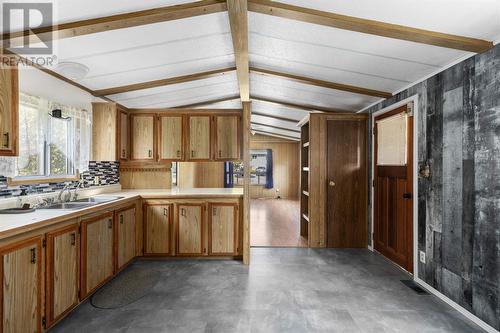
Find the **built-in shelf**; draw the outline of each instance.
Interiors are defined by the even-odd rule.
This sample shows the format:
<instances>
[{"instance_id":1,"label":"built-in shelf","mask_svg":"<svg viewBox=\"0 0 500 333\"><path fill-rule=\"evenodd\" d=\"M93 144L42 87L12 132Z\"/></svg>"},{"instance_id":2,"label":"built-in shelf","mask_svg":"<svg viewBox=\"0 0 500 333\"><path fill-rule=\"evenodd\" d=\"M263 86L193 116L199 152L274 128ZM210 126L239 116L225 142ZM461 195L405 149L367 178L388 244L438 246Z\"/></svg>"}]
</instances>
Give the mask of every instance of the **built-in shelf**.
<instances>
[{"instance_id":1,"label":"built-in shelf","mask_svg":"<svg viewBox=\"0 0 500 333\"><path fill-rule=\"evenodd\" d=\"M310 224L309 221L309 195L310 171L309 167L310 163L310 149L311 151L310 143L309 128L308 117L305 117L299 126L301 127L301 138L300 161L300 168L301 172L300 177L301 186L300 188L301 192L300 199L300 236L308 238Z\"/></svg>"},{"instance_id":2,"label":"built-in shelf","mask_svg":"<svg viewBox=\"0 0 500 333\"><path fill-rule=\"evenodd\" d=\"M309 167L303 167L302 170L306 172L309 172Z\"/></svg>"},{"instance_id":3,"label":"built-in shelf","mask_svg":"<svg viewBox=\"0 0 500 333\"><path fill-rule=\"evenodd\" d=\"M305 142L303 145L304 148L309 147L309 142Z\"/></svg>"},{"instance_id":4,"label":"built-in shelf","mask_svg":"<svg viewBox=\"0 0 500 333\"><path fill-rule=\"evenodd\" d=\"M302 218L308 222L309 222L309 218L306 214L302 214Z\"/></svg>"},{"instance_id":5,"label":"built-in shelf","mask_svg":"<svg viewBox=\"0 0 500 333\"><path fill-rule=\"evenodd\" d=\"M309 192L304 190L303 189L302 194L303 194L307 196L309 196Z\"/></svg>"}]
</instances>

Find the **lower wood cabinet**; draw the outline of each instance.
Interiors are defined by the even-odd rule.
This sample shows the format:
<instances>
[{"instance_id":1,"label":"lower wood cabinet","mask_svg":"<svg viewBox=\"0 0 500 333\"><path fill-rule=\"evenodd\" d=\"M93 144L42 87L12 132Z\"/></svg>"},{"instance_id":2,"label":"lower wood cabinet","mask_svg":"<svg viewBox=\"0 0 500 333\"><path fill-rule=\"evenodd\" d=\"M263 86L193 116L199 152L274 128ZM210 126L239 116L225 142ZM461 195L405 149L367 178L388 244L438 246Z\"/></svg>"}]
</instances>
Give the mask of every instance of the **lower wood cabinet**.
<instances>
[{"instance_id":1,"label":"lower wood cabinet","mask_svg":"<svg viewBox=\"0 0 500 333\"><path fill-rule=\"evenodd\" d=\"M115 216L115 240L116 262L116 271L120 270L130 262L135 257L136 251L136 220L135 205L133 205L116 211Z\"/></svg>"},{"instance_id":2,"label":"lower wood cabinet","mask_svg":"<svg viewBox=\"0 0 500 333\"><path fill-rule=\"evenodd\" d=\"M206 247L204 247L203 237L204 227L204 218L206 206L204 203L185 203L177 205L177 255L182 256L200 256L206 253Z\"/></svg>"},{"instance_id":3,"label":"lower wood cabinet","mask_svg":"<svg viewBox=\"0 0 500 333\"><path fill-rule=\"evenodd\" d=\"M99 287L114 275L114 245L113 241L114 237L113 228L113 213L109 212L92 218L81 220L81 298L82 299Z\"/></svg>"},{"instance_id":4,"label":"lower wood cabinet","mask_svg":"<svg viewBox=\"0 0 500 333\"><path fill-rule=\"evenodd\" d=\"M209 203L208 244L208 251L209 255L235 255L238 251L237 237L239 216L237 203Z\"/></svg>"},{"instance_id":5,"label":"lower wood cabinet","mask_svg":"<svg viewBox=\"0 0 500 333\"><path fill-rule=\"evenodd\" d=\"M11 244L0 249L1 262L0 263L1 293L2 297L1 312L1 331L6 333L29 332L42 332L42 320L41 315L42 303L42 237L38 236Z\"/></svg>"},{"instance_id":6,"label":"lower wood cabinet","mask_svg":"<svg viewBox=\"0 0 500 333\"><path fill-rule=\"evenodd\" d=\"M172 241L171 243L172 235L172 228L173 224L172 221L173 217L171 204L166 204L144 203L144 255L162 255L164 256L171 255Z\"/></svg>"},{"instance_id":7,"label":"lower wood cabinet","mask_svg":"<svg viewBox=\"0 0 500 333\"><path fill-rule=\"evenodd\" d=\"M46 326L49 327L74 307L78 304L79 256L79 228L76 223L50 232L46 234L46 298L45 302Z\"/></svg>"}]
</instances>

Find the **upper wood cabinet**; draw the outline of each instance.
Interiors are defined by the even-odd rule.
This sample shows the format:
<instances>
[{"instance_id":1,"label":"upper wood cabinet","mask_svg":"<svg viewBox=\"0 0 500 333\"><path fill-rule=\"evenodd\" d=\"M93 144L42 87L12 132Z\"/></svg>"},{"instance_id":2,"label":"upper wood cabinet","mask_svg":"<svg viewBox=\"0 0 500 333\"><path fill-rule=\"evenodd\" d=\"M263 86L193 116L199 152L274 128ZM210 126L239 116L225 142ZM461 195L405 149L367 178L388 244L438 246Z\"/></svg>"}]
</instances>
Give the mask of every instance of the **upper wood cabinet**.
<instances>
[{"instance_id":1,"label":"upper wood cabinet","mask_svg":"<svg viewBox=\"0 0 500 333\"><path fill-rule=\"evenodd\" d=\"M118 160L117 152L118 148L117 143L117 108L115 103L100 102L98 103L92 103L92 109L93 115L92 122L92 159L98 161L114 161Z\"/></svg>"},{"instance_id":2,"label":"upper wood cabinet","mask_svg":"<svg viewBox=\"0 0 500 333\"><path fill-rule=\"evenodd\" d=\"M182 115L160 115L159 120L159 156L160 160L183 160L184 156L183 141L183 126L184 128L183 119L184 119Z\"/></svg>"},{"instance_id":3,"label":"upper wood cabinet","mask_svg":"<svg viewBox=\"0 0 500 333\"><path fill-rule=\"evenodd\" d=\"M39 236L18 242L0 249L1 263L1 293L2 299L1 314L1 324L2 332L42 332L42 326L41 312L42 306L41 302L42 296L42 237Z\"/></svg>"},{"instance_id":4,"label":"upper wood cabinet","mask_svg":"<svg viewBox=\"0 0 500 333\"><path fill-rule=\"evenodd\" d=\"M211 156L211 115L198 115L194 116L188 116L188 160L210 160Z\"/></svg>"},{"instance_id":5,"label":"upper wood cabinet","mask_svg":"<svg viewBox=\"0 0 500 333\"><path fill-rule=\"evenodd\" d=\"M237 241L238 239L237 234L239 217L238 210L238 203L209 203L209 224L208 228L209 250L209 255L235 255L237 252Z\"/></svg>"},{"instance_id":6,"label":"upper wood cabinet","mask_svg":"<svg viewBox=\"0 0 500 333\"><path fill-rule=\"evenodd\" d=\"M177 227L177 255L182 256L200 256L206 253L206 250L203 239L204 227L205 203L187 203L185 204L179 204L177 207L178 218L177 219L178 226Z\"/></svg>"},{"instance_id":7,"label":"upper wood cabinet","mask_svg":"<svg viewBox=\"0 0 500 333\"><path fill-rule=\"evenodd\" d=\"M120 160L127 160L129 157L129 117L127 113L121 110L120 110L118 114L119 116L119 143L120 143L119 156Z\"/></svg>"},{"instance_id":8,"label":"upper wood cabinet","mask_svg":"<svg viewBox=\"0 0 500 333\"><path fill-rule=\"evenodd\" d=\"M81 282L81 298L84 298L112 277L114 270L114 249L113 218L113 213L109 212L98 216L82 220L81 223Z\"/></svg>"},{"instance_id":9,"label":"upper wood cabinet","mask_svg":"<svg viewBox=\"0 0 500 333\"><path fill-rule=\"evenodd\" d=\"M120 270L126 266L136 255L136 220L135 205L116 211L116 217L115 222L116 224L115 233L116 261L116 270Z\"/></svg>"},{"instance_id":10,"label":"upper wood cabinet","mask_svg":"<svg viewBox=\"0 0 500 333\"><path fill-rule=\"evenodd\" d=\"M18 106L19 102L18 81L18 71L16 67L10 67L8 68L0 64L0 156L18 156Z\"/></svg>"},{"instance_id":11,"label":"upper wood cabinet","mask_svg":"<svg viewBox=\"0 0 500 333\"><path fill-rule=\"evenodd\" d=\"M214 115L215 131L215 160L225 160L240 159L240 127L241 117L236 115Z\"/></svg>"},{"instance_id":12,"label":"upper wood cabinet","mask_svg":"<svg viewBox=\"0 0 500 333\"><path fill-rule=\"evenodd\" d=\"M173 219L172 206L171 204L158 204L145 202L144 207L144 255L162 255L167 256L171 255L172 241Z\"/></svg>"},{"instance_id":13,"label":"upper wood cabinet","mask_svg":"<svg viewBox=\"0 0 500 333\"><path fill-rule=\"evenodd\" d=\"M78 295L79 265L79 243L78 226L76 223L69 226L58 229L47 233L46 238L47 242L46 253L46 304L45 311L46 313L47 327L51 326L65 314L77 305L79 300Z\"/></svg>"},{"instance_id":14,"label":"upper wood cabinet","mask_svg":"<svg viewBox=\"0 0 500 333\"><path fill-rule=\"evenodd\" d=\"M155 122L156 114L130 114L131 150L131 160L155 160L155 136L156 138Z\"/></svg>"}]
</instances>

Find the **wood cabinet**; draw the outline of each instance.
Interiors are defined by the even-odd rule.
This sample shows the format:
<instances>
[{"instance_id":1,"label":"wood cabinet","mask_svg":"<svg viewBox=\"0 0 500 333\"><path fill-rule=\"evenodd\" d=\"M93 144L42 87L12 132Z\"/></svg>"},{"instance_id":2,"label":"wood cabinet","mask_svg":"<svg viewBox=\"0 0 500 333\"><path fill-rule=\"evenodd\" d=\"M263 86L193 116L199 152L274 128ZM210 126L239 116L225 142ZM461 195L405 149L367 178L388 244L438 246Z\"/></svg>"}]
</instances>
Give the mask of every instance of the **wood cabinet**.
<instances>
[{"instance_id":1,"label":"wood cabinet","mask_svg":"<svg viewBox=\"0 0 500 333\"><path fill-rule=\"evenodd\" d=\"M136 251L136 220L135 205L121 209L115 213L115 233L116 269L117 271L122 269L135 257Z\"/></svg>"},{"instance_id":2,"label":"wood cabinet","mask_svg":"<svg viewBox=\"0 0 500 333\"><path fill-rule=\"evenodd\" d=\"M155 128L155 114L130 114L131 148L131 160L155 160L156 151L155 146L156 129Z\"/></svg>"},{"instance_id":3,"label":"wood cabinet","mask_svg":"<svg viewBox=\"0 0 500 333\"><path fill-rule=\"evenodd\" d=\"M204 222L204 216L206 205L203 203L183 203L177 205L177 215L178 213L177 222L177 255L182 256L199 256L207 252L203 242Z\"/></svg>"},{"instance_id":4,"label":"wood cabinet","mask_svg":"<svg viewBox=\"0 0 500 333\"><path fill-rule=\"evenodd\" d=\"M189 116L188 119L188 160L210 160L211 156L211 115L197 115L195 116Z\"/></svg>"},{"instance_id":5,"label":"wood cabinet","mask_svg":"<svg viewBox=\"0 0 500 333\"><path fill-rule=\"evenodd\" d=\"M165 161L170 161L183 160L184 156L183 141L183 115L160 115L159 120L159 159Z\"/></svg>"},{"instance_id":6,"label":"wood cabinet","mask_svg":"<svg viewBox=\"0 0 500 333\"><path fill-rule=\"evenodd\" d=\"M173 220L172 204L163 204L147 203L144 204L144 255L170 255L172 246L172 225L173 227L172 218Z\"/></svg>"},{"instance_id":7,"label":"wood cabinet","mask_svg":"<svg viewBox=\"0 0 500 333\"><path fill-rule=\"evenodd\" d=\"M119 112L119 148L119 156L120 160L127 160L129 157L129 118L127 113L121 110Z\"/></svg>"},{"instance_id":8,"label":"wood cabinet","mask_svg":"<svg viewBox=\"0 0 500 333\"><path fill-rule=\"evenodd\" d=\"M37 236L7 246L0 249L1 263L0 270L2 303L1 306L1 324L2 332L41 332L42 328L42 320L41 315L42 303L41 299L42 291L42 236Z\"/></svg>"},{"instance_id":9,"label":"wood cabinet","mask_svg":"<svg viewBox=\"0 0 500 333\"><path fill-rule=\"evenodd\" d=\"M11 67L7 68L3 65L0 64L0 156L18 156L18 106L19 102L18 81L18 72L17 67Z\"/></svg>"},{"instance_id":10,"label":"wood cabinet","mask_svg":"<svg viewBox=\"0 0 500 333\"><path fill-rule=\"evenodd\" d=\"M45 308L47 324L47 327L52 326L54 322L58 320L78 304L79 256L79 239L78 226L76 223L47 233L46 238L46 304Z\"/></svg>"},{"instance_id":11,"label":"wood cabinet","mask_svg":"<svg viewBox=\"0 0 500 333\"><path fill-rule=\"evenodd\" d=\"M81 295L82 299L106 282L114 274L113 227L113 213L109 212L98 216L82 220L81 225Z\"/></svg>"},{"instance_id":12,"label":"wood cabinet","mask_svg":"<svg viewBox=\"0 0 500 333\"><path fill-rule=\"evenodd\" d=\"M208 244L208 251L209 255L235 255L238 251L237 235L239 216L237 203L209 203Z\"/></svg>"},{"instance_id":13,"label":"wood cabinet","mask_svg":"<svg viewBox=\"0 0 500 333\"><path fill-rule=\"evenodd\" d=\"M240 123L241 117L234 115L214 115L215 131L215 154L214 159L219 160L225 160L240 159Z\"/></svg>"},{"instance_id":14,"label":"wood cabinet","mask_svg":"<svg viewBox=\"0 0 500 333\"><path fill-rule=\"evenodd\" d=\"M115 161L118 159L117 152L118 148L117 143L117 108L115 103L100 102L98 103L92 103L92 159L96 161Z\"/></svg>"}]
</instances>

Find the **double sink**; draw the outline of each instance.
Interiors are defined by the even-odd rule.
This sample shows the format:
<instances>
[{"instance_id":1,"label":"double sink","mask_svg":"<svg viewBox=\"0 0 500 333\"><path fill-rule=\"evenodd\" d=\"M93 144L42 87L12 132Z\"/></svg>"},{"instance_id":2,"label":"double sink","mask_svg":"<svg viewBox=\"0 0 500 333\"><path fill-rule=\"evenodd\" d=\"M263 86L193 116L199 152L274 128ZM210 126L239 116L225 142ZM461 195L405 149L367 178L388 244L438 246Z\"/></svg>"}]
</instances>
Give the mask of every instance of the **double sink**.
<instances>
[{"instance_id":1,"label":"double sink","mask_svg":"<svg viewBox=\"0 0 500 333\"><path fill-rule=\"evenodd\" d=\"M73 201L54 204L47 206L39 208L40 209L49 209L70 210L76 210L85 208L93 206L100 204L117 200L123 198L119 196L100 196L98 197L92 197L80 199Z\"/></svg>"}]
</instances>

